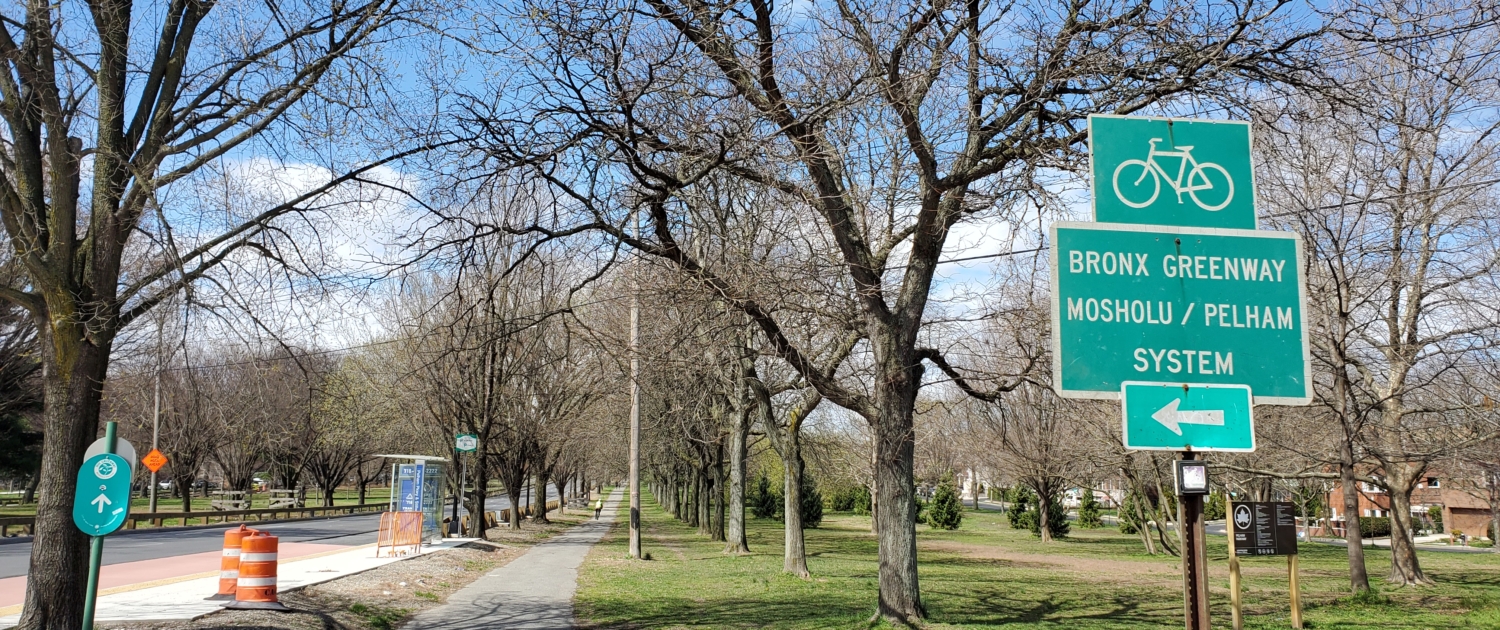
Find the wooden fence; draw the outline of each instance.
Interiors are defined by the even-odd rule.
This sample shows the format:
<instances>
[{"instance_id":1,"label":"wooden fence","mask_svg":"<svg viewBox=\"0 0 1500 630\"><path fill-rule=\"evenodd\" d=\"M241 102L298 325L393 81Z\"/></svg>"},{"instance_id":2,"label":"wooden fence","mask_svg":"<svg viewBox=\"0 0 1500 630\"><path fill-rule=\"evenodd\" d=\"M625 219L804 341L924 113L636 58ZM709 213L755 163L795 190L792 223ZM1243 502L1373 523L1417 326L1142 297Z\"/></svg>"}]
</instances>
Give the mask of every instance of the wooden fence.
<instances>
[{"instance_id":1,"label":"wooden fence","mask_svg":"<svg viewBox=\"0 0 1500 630\"><path fill-rule=\"evenodd\" d=\"M199 520L204 525L219 523L226 524L270 520L315 518L337 515L384 511L390 506L386 502L325 507L275 508L224 511L162 512L129 514L124 525L124 529L137 529L142 522L154 527L161 527L166 520L180 520L182 525L190 525ZM0 536L9 536L14 528L26 536L34 534L35 516L18 516L14 517L0 517Z\"/></svg>"}]
</instances>

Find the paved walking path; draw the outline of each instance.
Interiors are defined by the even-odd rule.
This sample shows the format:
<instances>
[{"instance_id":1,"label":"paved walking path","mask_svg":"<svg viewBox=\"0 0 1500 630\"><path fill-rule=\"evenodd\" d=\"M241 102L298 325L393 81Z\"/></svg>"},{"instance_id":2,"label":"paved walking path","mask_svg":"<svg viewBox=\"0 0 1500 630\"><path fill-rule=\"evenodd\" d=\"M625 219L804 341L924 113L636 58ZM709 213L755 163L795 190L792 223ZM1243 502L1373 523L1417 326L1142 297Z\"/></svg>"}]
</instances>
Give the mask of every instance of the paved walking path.
<instances>
[{"instance_id":1,"label":"paved walking path","mask_svg":"<svg viewBox=\"0 0 1500 630\"><path fill-rule=\"evenodd\" d=\"M624 490L616 489L607 500L600 519L586 521L538 545L506 565L494 570L452 595L444 605L419 614L401 630L477 630L481 629L570 630L574 627L572 602L577 586L577 571L589 550L609 530Z\"/></svg>"}]
</instances>

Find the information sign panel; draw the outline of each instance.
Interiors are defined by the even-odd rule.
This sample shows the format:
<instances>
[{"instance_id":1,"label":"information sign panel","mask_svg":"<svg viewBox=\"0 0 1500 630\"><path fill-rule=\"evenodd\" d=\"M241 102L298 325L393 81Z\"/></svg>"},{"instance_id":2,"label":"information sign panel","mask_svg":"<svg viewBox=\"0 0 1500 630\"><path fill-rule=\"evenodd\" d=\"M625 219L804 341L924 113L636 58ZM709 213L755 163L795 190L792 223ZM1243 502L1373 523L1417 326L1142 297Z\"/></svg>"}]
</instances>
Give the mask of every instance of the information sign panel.
<instances>
[{"instance_id":1,"label":"information sign panel","mask_svg":"<svg viewBox=\"0 0 1500 630\"><path fill-rule=\"evenodd\" d=\"M422 467L416 464L401 464L398 468L398 494L397 507L398 511L409 512L421 511Z\"/></svg>"},{"instance_id":2,"label":"information sign panel","mask_svg":"<svg viewBox=\"0 0 1500 630\"><path fill-rule=\"evenodd\" d=\"M443 491L445 472L443 464L435 461L418 462L421 493L420 510L423 514L423 539L430 542L440 540L443 535L441 528L442 509L444 504Z\"/></svg>"},{"instance_id":3,"label":"information sign panel","mask_svg":"<svg viewBox=\"0 0 1500 630\"><path fill-rule=\"evenodd\" d=\"M1311 398L1307 334L1304 324L1305 290L1301 241L1295 233L1072 222L1058 222L1051 225L1052 315L1054 387L1066 398L1118 399L1126 381L1248 385L1257 404L1307 404Z\"/></svg>"},{"instance_id":4,"label":"information sign panel","mask_svg":"<svg viewBox=\"0 0 1500 630\"><path fill-rule=\"evenodd\" d=\"M1243 229L1257 228L1249 122L1103 115L1089 116L1090 162L1094 219L1103 222Z\"/></svg>"},{"instance_id":5,"label":"information sign panel","mask_svg":"<svg viewBox=\"0 0 1500 630\"><path fill-rule=\"evenodd\" d=\"M1235 555L1242 556L1293 555L1298 554L1298 543L1295 518L1295 505L1289 502L1233 502L1232 519Z\"/></svg>"}]
</instances>

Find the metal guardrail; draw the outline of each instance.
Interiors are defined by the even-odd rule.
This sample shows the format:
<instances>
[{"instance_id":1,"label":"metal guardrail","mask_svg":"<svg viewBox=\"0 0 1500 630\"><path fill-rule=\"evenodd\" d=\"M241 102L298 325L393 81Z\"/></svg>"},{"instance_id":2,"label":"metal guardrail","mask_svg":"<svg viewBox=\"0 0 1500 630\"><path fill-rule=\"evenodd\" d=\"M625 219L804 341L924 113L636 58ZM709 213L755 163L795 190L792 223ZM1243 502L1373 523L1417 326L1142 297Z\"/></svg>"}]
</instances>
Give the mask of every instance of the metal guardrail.
<instances>
[{"instance_id":1,"label":"metal guardrail","mask_svg":"<svg viewBox=\"0 0 1500 630\"><path fill-rule=\"evenodd\" d=\"M137 529L140 523L149 523L154 527L162 527L165 520L181 520L183 525L190 525L197 519L204 525L219 523L227 524L254 521L285 519L314 518L333 515L383 511L389 507L387 502L347 505L338 505L329 507L269 508L225 511L163 512L130 514L125 521L124 529ZM35 516L19 516L15 517L0 517L0 536L10 536L13 528L18 528L23 535L34 535Z\"/></svg>"}]
</instances>

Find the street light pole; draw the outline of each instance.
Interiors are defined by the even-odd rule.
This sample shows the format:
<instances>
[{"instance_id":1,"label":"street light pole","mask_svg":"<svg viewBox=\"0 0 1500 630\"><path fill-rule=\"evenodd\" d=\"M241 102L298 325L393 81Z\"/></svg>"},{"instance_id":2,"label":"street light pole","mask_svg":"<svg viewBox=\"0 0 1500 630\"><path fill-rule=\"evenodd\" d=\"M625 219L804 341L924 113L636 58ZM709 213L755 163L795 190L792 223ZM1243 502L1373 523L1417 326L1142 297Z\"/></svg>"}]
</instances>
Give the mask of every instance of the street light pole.
<instances>
[{"instance_id":1,"label":"street light pole","mask_svg":"<svg viewBox=\"0 0 1500 630\"><path fill-rule=\"evenodd\" d=\"M639 292L637 283L632 289L632 298L630 310L630 318L631 326L629 344L631 374L630 379L631 401L629 451L629 475L628 486L630 511L629 516L629 556L634 559L642 559L640 529L640 428L639 405L639 351L638 346L639 324ZM635 235L639 239L639 228L638 217L633 216Z\"/></svg>"}]
</instances>

